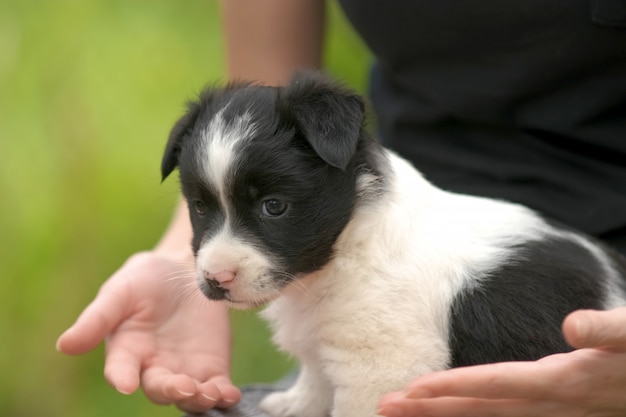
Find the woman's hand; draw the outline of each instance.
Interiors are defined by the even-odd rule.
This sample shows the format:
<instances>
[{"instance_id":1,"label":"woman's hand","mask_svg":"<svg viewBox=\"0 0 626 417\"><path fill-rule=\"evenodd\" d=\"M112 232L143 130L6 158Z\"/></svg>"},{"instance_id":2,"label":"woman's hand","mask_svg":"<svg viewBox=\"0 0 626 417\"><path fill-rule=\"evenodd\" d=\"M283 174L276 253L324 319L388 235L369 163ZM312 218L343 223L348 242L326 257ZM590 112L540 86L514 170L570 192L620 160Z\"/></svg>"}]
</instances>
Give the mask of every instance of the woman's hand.
<instances>
[{"instance_id":1,"label":"woman's hand","mask_svg":"<svg viewBox=\"0 0 626 417\"><path fill-rule=\"evenodd\" d=\"M569 343L578 350L564 354L552 355L535 362L511 362L468 367L433 373L417 379L407 385L404 391L389 394L383 397L379 404L379 414L389 417L429 416L444 417L496 416L501 417L534 416L549 417L604 416L609 417L626 416L626 306L609 311L576 311L566 318L563 327L564 334Z\"/></svg>"},{"instance_id":2,"label":"woman's hand","mask_svg":"<svg viewBox=\"0 0 626 417\"><path fill-rule=\"evenodd\" d=\"M97 296L76 321L58 340L57 349L68 354L82 354L95 348L102 340L106 340L105 378L118 391L127 394L132 393L141 385L146 395L151 401L161 404L175 404L185 412L200 412L215 406L228 407L240 400L240 391L231 383L229 374L230 358L230 331L226 306L205 299L196 288L192 261L181 263L152 252L146 252L132 256L101 288Z\"/></svg>"}]
</instances>

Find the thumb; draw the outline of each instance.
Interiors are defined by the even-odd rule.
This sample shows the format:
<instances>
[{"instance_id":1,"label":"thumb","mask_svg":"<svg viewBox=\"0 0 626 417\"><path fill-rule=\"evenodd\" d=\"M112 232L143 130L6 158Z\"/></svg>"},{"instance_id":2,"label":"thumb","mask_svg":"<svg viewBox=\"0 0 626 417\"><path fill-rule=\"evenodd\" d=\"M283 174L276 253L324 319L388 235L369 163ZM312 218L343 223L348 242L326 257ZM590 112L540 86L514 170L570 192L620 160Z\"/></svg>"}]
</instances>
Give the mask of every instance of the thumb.
<instances>
[{"instance_id":1,"label":"thumb","mask_svg":"<svg viewBox=\"0 0 626 417\"><path fill-rule=\"evenodd\" d=\"M58 338L56 346L57 350L64 353L73 355L85 353L93 349L108 335L113 331L124 318L126 314L128 303L128 291L123 291L119 285L111 286L105 285L95 298L85 309L73 325L69 328Z\"/></svg>"},{"instance_id":2,"label":"thumb","mask_svg":"<svg viewBox=\"0 0 626 417\"><path fill-rule=\"evenodd\" d=\"M621 307L616 309L605 311L583 310L576 311L567 316L563 324L563 332L566 339L571 346L575 348L611 348L626 352L626 307Z\"/></svg>"}]
</instances>

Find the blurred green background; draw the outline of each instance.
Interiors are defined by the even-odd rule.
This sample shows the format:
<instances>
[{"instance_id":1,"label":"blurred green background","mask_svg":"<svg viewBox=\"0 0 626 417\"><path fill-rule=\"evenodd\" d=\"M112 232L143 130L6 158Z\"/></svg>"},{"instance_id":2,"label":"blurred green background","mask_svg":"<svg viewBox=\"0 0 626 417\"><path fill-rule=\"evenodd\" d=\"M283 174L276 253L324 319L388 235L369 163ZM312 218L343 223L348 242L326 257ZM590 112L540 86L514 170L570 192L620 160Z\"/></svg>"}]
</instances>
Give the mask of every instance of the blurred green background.
<instances>
[{"instance_id":1,"label":"blurred green background","mask_svg":"<svg viewBox=\"0 0 626 417\"><path fill-rule=\"evenodd\" d=\"M171 125L182 114L184 101L193 97L203 85L224 79L225 72L217 3L210 0L163 1L93 0L1 0L0 5L0 319L0 417L178 416L177 409L150 404L141 393L123 397L107 385L102 376L103 348L81 357L68 357L55 352L56 337L71 324L102 283L131 253L152 247L168 222L177 197L176 180L160 184L159 167L161 153ZM236 383L271 381L284 374L291 364L270 345L267 329L252 312L233 313L235 349L232 375ZM326 69L360 91L366 84L368 54L333 3L329 9Z\"/></svg>"}]
</instances>

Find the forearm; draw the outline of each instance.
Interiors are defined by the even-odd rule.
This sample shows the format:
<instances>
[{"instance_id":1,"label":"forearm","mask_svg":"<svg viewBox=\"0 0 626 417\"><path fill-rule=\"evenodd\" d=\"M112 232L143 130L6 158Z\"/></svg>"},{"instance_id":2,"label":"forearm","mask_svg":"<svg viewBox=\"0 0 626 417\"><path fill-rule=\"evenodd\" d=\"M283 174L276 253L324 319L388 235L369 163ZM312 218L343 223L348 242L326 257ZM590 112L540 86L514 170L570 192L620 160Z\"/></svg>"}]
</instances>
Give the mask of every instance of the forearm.
<instances>
[{"instance_id":1,"label":"forearm","mask_svg":"<svg viewBox=\"0 0 626 417\"><path fill-rule=\"evenodd\" d=\"M324 25L324 0L224 0L221 4L223 28L226 50L226 57L229 79L259 82L268 85L281 85L287 82L296 69L321 68Z\"/></svg>"},{"instance_id":2,"label":"forearm","mask_svg":"<svg viewBox=\"0 0 626 417\"><path fill-rule=\"evenodd\" d=\"M191 248L192 231L186 202L181 199L167 228L161 239L155 247L154 252L158 254L163 255L169 258L174 258L183 261L193 262L193 254Z\"/></svg>"}]
</instances>

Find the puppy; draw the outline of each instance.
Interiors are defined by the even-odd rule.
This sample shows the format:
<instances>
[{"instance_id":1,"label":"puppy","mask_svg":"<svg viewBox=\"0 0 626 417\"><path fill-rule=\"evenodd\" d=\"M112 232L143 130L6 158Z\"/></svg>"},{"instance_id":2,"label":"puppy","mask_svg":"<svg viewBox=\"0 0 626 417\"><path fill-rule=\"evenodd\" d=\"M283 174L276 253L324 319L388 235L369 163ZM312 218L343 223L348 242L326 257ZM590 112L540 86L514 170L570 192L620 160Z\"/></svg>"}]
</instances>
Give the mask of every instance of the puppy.
<instances>
[{"instance_id":1,"label":"puppy","mask_svg":"<svg viewBox=\"0 0 626 417\"><path fill-rule=\"evenodd\" d=\"M570 350L560 333L561 322L568 313L580 308L607 309L626 304L626 261L588 237L557 225L525 207L501 201L447 192L432 185L406 161L380 146L364 129L364 105L360 97L316 73L299 73L286 88L239 84L205 91L172 129L162 162L162 175L164 179L178 166L182 191L189 205L199 287L210 300L224 300L237 309L268 305L262 314L272 325L276 344L299 359L302 369L296 384L286 392L270 394L260 407L274 417L363 417L376 415L375 404L383 393L399 389L416 376L453 367L512 360L534 360L552 353Z\"/></svg>"}]
</instances>

